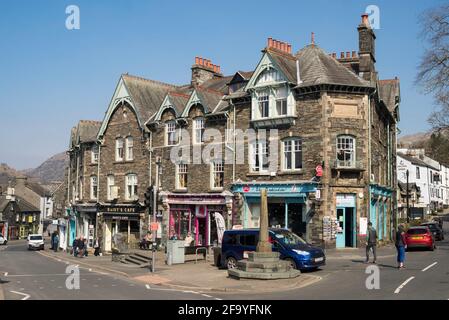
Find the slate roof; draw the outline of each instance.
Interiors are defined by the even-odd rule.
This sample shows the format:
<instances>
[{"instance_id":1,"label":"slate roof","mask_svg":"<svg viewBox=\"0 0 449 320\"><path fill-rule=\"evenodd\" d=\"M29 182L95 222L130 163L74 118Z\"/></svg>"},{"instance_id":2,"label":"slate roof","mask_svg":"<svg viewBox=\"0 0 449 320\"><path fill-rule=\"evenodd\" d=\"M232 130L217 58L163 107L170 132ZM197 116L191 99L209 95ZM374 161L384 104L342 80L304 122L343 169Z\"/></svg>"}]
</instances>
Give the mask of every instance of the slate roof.
<instances>
[{"instance_id":1,"label":"slate roof","mask_svg":"<svg viewBox=\"0 0 449 320\"><path fill-rule=\"evenodd\" d=\"M295 54L299 61L300 73L300 80L303 82L297 87L302 87L323 84L331 84L364 87L371 87L370 82L363 79L350 70L331 56L329 56L326 52L316 45L308 45ZM296 70L296 65L293 69Z\"/></svg>"},{"instance_id":2,"label":"slate roof","mask_svg":"<svg viewBox=\"0 0 449 320\"><path fill-rule=\"evenodd\" d=\"M8 204L9 204L10 200L6 199L6 195L0 195L0 213L4 211Z\"/></svg>"},{"instance_id":3,"label":"slate roof","mask_svg":"<svg viewBox=\"0 0 449 320\"><path fill-rule=\"evenodd\" d=\"M190 95L173 91L168 93L169 98L172 104L173 108L175 108L175 109L179 116L180 115L184 109L189 99Z\"/></svg>"},{"instance_id":4,"label":"slate roof","mask_svg":"<svg viewBox=\"0 0 449 320\"><path fill-rule=\"evenodd\" d=\"M85 143L92 142L96 141L97 134L101 126L101 121L85 120L80 120L76 126L71 129L70 148L74 147L80 143Z\"/></svg>"},{"instance_id":5,"label":"slate roof","mask_svg":"<svg viewBox=\"0 0 449 320\"><path fill-rule=\"evenodd\" d=\"M412 163L413 164L424 167L430 167L428 168L432 167L426 163L418 158L414 158L416 157L406 155L400 152L398 152L397 155L406 160Z\"/></svg>"},{"instance_id":6,"label":"slate roof","mask_svg":"<svg viewBox=\"0 0 449 320\"><path fill-rule=\"evenodd\" d=\"M137 116L142 124L146 122L152 115L156 113L168 92L183 89L177 86L157 81L145 79L140 77L134 76L127 74L123 74L122 78L136 109Z\"/></svg>"},{"instance_id":7,"label":"slate roof","mask_svg":"<svg viewBox=\"0 0 449 320\"><path fill-rule=\"evenodd\" d=\"M14 196L15 198L15 202L17 206L16 209L18 209L18 212L40 212L40 209L39 209L28 202L22 198L18 196ZM11 201L7 199L6 200L6 196L0 196L0 212L3 212L7 206L8 206Z\"/></svg>"},{"instance_id":8,"label":"slate roof","mask_svg":"<svg viewBox=\"0 0 449 320\"><path fill-rule=\"evenodd\" d=\"M228 88L227 84L231 81L234 76L234 75L230 76L226 76L218 78L211 79L206 81L201 84L201 87L217 91L223 93L221 94L225 94L228 92Z\"/></svg>"},{"instance_id":9,"label":"slate roof","mask_svg":"<svg viewBox=\"0 0 449 320\"><path fill-rule=\"evenodd\" d=\"M210 113L214 110L221 100L224 95L222 92L218 91L205 87L201 85L202 86L196 86L195 89L198 95L207 110L208 109Z\"/></svg>"},{"instance_id":10,"label":"slate roof","mask_svg":"<svg viewBox=\"0 0 449 320\"><path fill-rule=\"evenodd\" d=\"M399 102L400 98L400 90L399 79L395 79L383 80L379 80L379 85L378 83L379 90L379 94L380 98L385 104L390 112L393 113L395 112L395 108L396 102Z\"/></svg>"},{"instance_id":11,"label":"slate roof","mask_svg":"<svg viewBox=\"0 0 449 320\"><path fill-rule=\"evenodd\" d=\"M262 51L269 53L270 56L274 61L279 68L282 73L287 77L288 82L295 84L297 83L296 68L296 59L293 55L282 52L272 48L267 48Z\"/></svg>"}]
</instances>

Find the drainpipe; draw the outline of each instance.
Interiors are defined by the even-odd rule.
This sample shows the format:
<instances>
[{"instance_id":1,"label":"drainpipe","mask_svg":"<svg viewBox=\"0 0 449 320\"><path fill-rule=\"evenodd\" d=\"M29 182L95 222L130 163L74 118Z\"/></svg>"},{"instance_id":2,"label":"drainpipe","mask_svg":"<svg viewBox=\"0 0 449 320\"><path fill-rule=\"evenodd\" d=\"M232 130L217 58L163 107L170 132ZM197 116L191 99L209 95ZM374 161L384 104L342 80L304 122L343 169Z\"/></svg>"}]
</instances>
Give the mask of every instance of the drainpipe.
<instances>
[{"instance_id":1,"label":"drainpipe","mask_svg":"<svg viewBox=\"0 0 449 320\"><path fill-rule=\"evenodd\" d=\"M370 94L368 94L368 154L369 152L368 161L368 212L368 221L371 221L371 186L370 188L371 182L371 159L372 155L371 142L371 121L372 123L371 114L371 97L377 92L376 88L375 91Z\"/></svg>"}]
</instances>

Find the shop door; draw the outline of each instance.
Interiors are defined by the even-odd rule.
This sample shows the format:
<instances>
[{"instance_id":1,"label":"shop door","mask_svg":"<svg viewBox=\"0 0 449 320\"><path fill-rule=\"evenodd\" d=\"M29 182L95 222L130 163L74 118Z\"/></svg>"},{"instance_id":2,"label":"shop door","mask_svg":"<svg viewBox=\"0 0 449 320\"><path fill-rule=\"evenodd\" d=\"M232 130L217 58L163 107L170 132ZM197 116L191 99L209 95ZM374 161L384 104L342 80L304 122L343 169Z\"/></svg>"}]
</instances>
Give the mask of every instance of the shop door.
<instances>
[{"instance_id":1,"label":"shop door","mask_svg":"<svg viewBox=\"0 0 449 320\"><path fill-rule=\"evenodd\" d=\"M337 208L337 217L339 224L339 229L337 230L336 243L336 247L339 248L351 247L355 247L356 242L355 235L355 228L356 230L355 221L355 212L354 208L350 207L344 208Z\"/></svg>"},{"instance_id":2,"label":"shop door","mask_svg":"<svg viewBox=\"0 0 449 320\"><path fill-rule=\"evenodd\" d=\"M111 222L107 222L105 223L104 238L104 250L108 252L112 250L112 242L111 244L112 238L112 231Z\"/></svg>"}]
</instances>

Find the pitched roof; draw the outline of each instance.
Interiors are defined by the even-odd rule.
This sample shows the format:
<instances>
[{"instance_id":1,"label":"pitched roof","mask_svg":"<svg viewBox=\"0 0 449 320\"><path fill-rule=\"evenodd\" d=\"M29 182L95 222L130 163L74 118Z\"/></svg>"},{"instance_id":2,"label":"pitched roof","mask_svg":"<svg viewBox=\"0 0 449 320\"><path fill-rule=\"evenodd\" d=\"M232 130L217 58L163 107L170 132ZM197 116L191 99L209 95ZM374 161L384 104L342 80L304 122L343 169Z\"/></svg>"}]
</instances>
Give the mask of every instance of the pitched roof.
<instances>
[{"instance_id":1,"label":"pitched roof","mask_svg":"<svg viewBox=\"0 0 449 320\"><path fill-rule=\"evenodd\" d=\"M178 114L179 115L181 114L187 103L189 99L190 95L178 92L172 91L167 94L169 97L170 101Z\"/></svg>"},{"instance_id":2,"label":"pitched roof","mask_svg":"<svg viewBox=\"0 0 449 320\"><path fill-rule=\"evenodd\" d=\"M101 125L101 121L85 120L80 120L77 127L77 139L80 143L93 142L97 139L96 138L98 132Z\"/></svg>"},{"instance_id":3,"label":"pitched roof","mask_svg":"<svg viewBox=\"0 0 449 320\"><path fill-rule=\"evenodd\" d=\"M370 83L357 75L335 59L327 54L320 48L316 45L308 45L295 54L299 61L300 75L300 80L303 82L297 87L303 87L322 84L331 84L364 87L371 87ZM290 68L296 71L296 66Z\"/></svg>"},{"instance_id":4,"label":"pitched roof","mask_svg":"<svg viewBox=\"0 0 449 320\"><path fill-rule=\"evenodd\" d=\"M201 101L210 112L214 110L221 100L224 94L222 92L200 86L196 86L195 89Z\"/></svg>"},{"instance_id":5,"label":"pitched roof","mask_svg":"<svg viewBox=\"0 0 449 320\"><path fill-rule=\"evenodd\" d=\"M39 209L28 202L22 198L17 196L15 196L17 205L19 210L19 212L40 212L40 209Z\"/></svg>"},{"instance_id":6,"label":"pitched roof","mask_svg":"<svg viewBox=\"0 0 449 320\"><path fill-rule=\"evenodd\" d=\"M0 195L0 212L3 212L7 206L9 204L10 200L6 199L6 195Z\"/></svg>"},{"instance_id":7,"label":"pitched roof","mask_svg":"<svg viewBox=\"0 0 449 320\"><path fill-rule=\"evenodd\" d=\"M397 79L379 80L379 94L380 98L385 104L390 112L393 113L395 110L396 103L400 101L400 90L399 79L395 78Z\"/></svg>"},{"instance_id":8,"label":"pitched roof","mask_svg":"<svg viewBox=\"0 0 449 320\"><path fill-rule=\"evenodd\" d=\"M153 114L157 112L166 95L169 91L173 91L180 88L177 86L157 81L145 79L140 77L134 76L127 74L123 74L122 77L129 94L130 95L136 109L137 116L142 124L146 122Z\"/></svg>"},{"instance_id":9,"label":"pitched roof","mask_svg":"<svg viewBox=\"0 0 449 320\"><path fill-rule=\"evenodd\" d=\"M407 155L400 152L398 152L397 155L402 158L412 163L413 164L420 166L426 167L430 167L428 164L418 158L416 158L412 156Z\"/></svg>"},{"instance_id":10,"label":"pitched roof","mask_svg":"<svg viewBox=\"0 0 449 320\"><path fill-rule=\"evenodd\" d=\"M228 92L228 88L227 84L231 81L234 76L234 75L230 76L227 76L215 78L206 81L201 84L201 87L213 90L220 92L224 94Z\"/></svg>"}]
</instances>

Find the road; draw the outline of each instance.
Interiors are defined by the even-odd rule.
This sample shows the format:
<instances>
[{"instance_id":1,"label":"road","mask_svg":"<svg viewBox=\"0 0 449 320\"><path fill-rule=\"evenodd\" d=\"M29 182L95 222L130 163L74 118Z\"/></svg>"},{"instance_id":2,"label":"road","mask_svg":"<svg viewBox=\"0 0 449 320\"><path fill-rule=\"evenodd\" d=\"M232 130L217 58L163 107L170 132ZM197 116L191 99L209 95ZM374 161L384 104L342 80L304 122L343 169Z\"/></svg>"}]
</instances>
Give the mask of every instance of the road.
<instances>
[{"instance_id":1,"label":"road","mask_svg":"<svg viewBox=\"0 0 449 320\"><path fill-rule=\"evenodd\" d=\"M69 290L66 286L66 280L70 274L66 273L67 264L63 261L59 262L41 255L37 252L27 250L25 241L15 241L5 246L0 246L0 277L5 299L18 300L76 300L80 299L87 300L94 299L107 300L142 299L157 300L165 299L176 300L217 300L210 295L204 296L201 293L170 289L152 285L148 286L141 282L134 281L128 278L102 272L97 272L84 268L79 267L80 281L79 290L75 289Z\"/></svg>"},{"instance_id":2,"label":"road","mask_svg":"<svg viewBox=\"0 0 449 320\"><path fill-rule=\"evenodd\" d=\"M160 299L181 300L185 299L200 300L225 300L230 299L245 300L264 299L287 300L336 299L365 299L369 300L386 299L436 299L449 300L449 221L445 221L446 241L437 242L436 251L413 251L406 254L406 269L400 270L396 268L396 258L392 256L384 256L378 260L380 288L368 290L365 283L370 274L366 274L366 268L374 264L364 264L362 260L329 260L327 265L321 270L312 274L322 277L321 281L303 288L273 293L227 293L217 292L209 294L187 290L183 291L153 285L149 287L143 283L135 281L129 278L88 269L80 267L80 290L66 288L66 279L70 276L66 272L67 264L62 261L57 261L27 250L24 241L16 242L0 247L0 273L5 299L22 300L44 299L48 300L105 299L109 300L120 299Z\"/></svg>"},{"instance_id":3,"label":"road","mask_svg":"<svg viewBox=\"0 0 449 320\"><path fill-rule=\"evenodd\" d=\"M405 269L397 269L396 257L391 257L378 260L380 288L368 290L365 284L369 274L365 273L367 266L372 266L373 264L366 265L362 260L342 261L331 261L320 271L313 273L324 278L315 284L307 287L289 291L266 294L243 295L233 294L231 299L248 299L303 300L320 299L324 300L331 299L362 299L367 300L390 299L406 299L449 300L449 221L445 220L443 227L445 231L445 241L437 241L437 249L433 251L411 251L406 253ZM222 294L217 296L226 299L230 295Z\"/></svg>"}]
</instances>

